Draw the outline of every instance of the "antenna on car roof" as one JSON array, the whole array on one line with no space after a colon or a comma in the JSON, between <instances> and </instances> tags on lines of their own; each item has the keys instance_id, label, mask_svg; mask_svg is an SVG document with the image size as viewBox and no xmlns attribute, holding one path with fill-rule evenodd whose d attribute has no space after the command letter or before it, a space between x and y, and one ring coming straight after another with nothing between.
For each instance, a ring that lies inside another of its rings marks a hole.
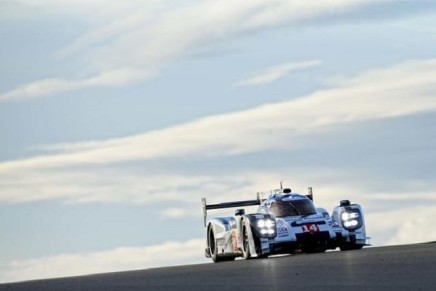
<instances>
[{"instance_id":1,"label":"antenna on car roof","mask_svg":"<svg viewBox=\"0 0 436 291\"><path fill-rule=\"evenodd\" d=\"M280 189L283 189L283 180L281 180L280 183Z\"/></svg>"}]
</instances>

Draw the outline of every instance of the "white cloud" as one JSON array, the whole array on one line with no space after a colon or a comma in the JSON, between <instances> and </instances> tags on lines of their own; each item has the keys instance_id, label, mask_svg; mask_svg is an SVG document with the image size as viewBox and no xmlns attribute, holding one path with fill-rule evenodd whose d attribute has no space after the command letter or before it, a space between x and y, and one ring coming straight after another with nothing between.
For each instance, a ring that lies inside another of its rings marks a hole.
<instances>
[{"instance_id":1,"label":"white cloud","mask_svg":"<svg viewBox=\"0 0 436 291\"><path fill-rule=\"evenodd\" d=\"M96 203L100 202L111 203L125 202L129 203L154 204L162 202L189 205L187 209L173 206L162 213L162 218L170 218L201 215L201 211L198 207L201 198L209 195L217 199L232 200L236 195L242 199L252 199L256 190L274 181L278 181L280 177L260 172L252 172L241 174L229 173L218 175L212 175L208 173L200 174L178 174L168 170L164 173L138 173L120 166L116 169L100 168L79 168L75 169L35 171L31 170L17 173L5 174L0 176L0 203L25 203L35 201L54 200L63 201L67 203Z\"/></svg>"},{"instance_id":2,"label":"white cloud","mask_svg":"<svg viewBox=\"0 0 436 291\"><path fill-rule=\"evenodd\" d=\"M19 8L28 7L32 11L49 11L54 14L58 12L75 14L79 13L78 19L87 18L95 27L74 41L56 55L61 56L68 56L73 53L78 53L90 63L83 71L91 71L97 76L120 70L154 72L173 62L193 53L202 48L218 42L229 41L242 34L269 27L312 20L327 15L347 13L368 5L384 2L384 0L370 1L365 0L347 1L343 0L329 1L306 1L302 0L288 1L284 0L266 1L257 0L237 2L219 1L215 0L182 2L154 1L119 1L90 1L45 1L19 1ZM26 84L0 95L0 101L19 100L44 97L68 91L81 89L88 86L89 78L79 81L52 78L48 80L41 80ZM134 74L125 79L124 84L147 79L148 75L142 76ZM94 82L92 86L110 86L111 82Z\"/></svg>"},{"instance_id":3,"label":"white cloud","mask_svg":"<svg viewBox=\"0 0 436 291\"><path fill-rule=\"evenodd\" d=\"M395 235L388 240L385 244L387 245L404 244L416 243L429 242L436 241L436 235L435 228L432 222L434 222L436 218L436 207L430 207L424 207L416 209L406 209L399 212L397 217L396 230ZM400 219L399 223L398 221L398 215L400 218L402 214L405 217ZM406 216L403 212L408 210L410 211Z\"/></svg>"},{"instance_id":4,"label":"white cloud","mask_svg":"<svg viewBox=\"0 0 436 291\"><path fill-rule=\"evenodd\" d=\"M248 86L263 85L271 83L276 81L286 76L291 72L312 67L317 66L321 64L321 62L317 60L301 62L293 62L285 63L264 69L263 71L248 78L243 79L235 83L234 86Z\"/></svg>"},{"instance_id":5,"label":"white cloud","mask_svg":"<svg viewBox=\"0 0 436 291\"><path fill-rule=\"evenodd\" d=\"M194 210L194 209L178 207L172 207L163 210L161 216L164 219L178 219L190 217L200 218L201 217L201 213L198 207Z\"/></svg>"},{"instance_id":6,"label":"white cloud","mask_svg":"<svg viewBox=\"0 0 436 291\"><path fill-rule=\"evenodd\" d=\"M119 69L121 70L108 71L96 76L84 79L78 80L47 79L24 85L4 94L0 95L0 102L26 100L36 98L42 95L45 96L49 96L65 92L72 91L101 86L115 87L130 84L134 82L141 81L155 77L155 73L140 70L126 69Z\"/></svg>"},{"instance_id":7,"label":"white cloud","mask_svg":"<svg viewBox=\"0 0 436 291\"><path fill-rule=\"evenodd\" d=\"M385 211L367 214L365 220L366 218L367 231L368 235L372 237L372 243L375 245L394 245L416 243L428 242L436 240L436 234L434 225L432 223L436 218L436 208L434 203L422 206L417 206L414 204L418 201L409 200L401 207L394 208L389 207L389 202L386 203L387 206Z\"/></svg>"},{"instance_id":8,"label":"white cloud","mask_svg":"<svg viewBox=\"0 0 436 291\"><path fill-rule=\"evenodd\" d=\"M51 278L121 271L152 268L156 267L182 265L207 262L204 257L204 251L205 243L204 239L194 239L184 242L165 242L156 245L144 247L122 247L107 251L92 253L66 254L40 258L36 259L16 260L8 263L0 269L0 283L12 282L46 278Z\"/></svg>"},{"instance_id":9,"label":"white cloud","mask_svg":"<svg viewBox=\"0 0 436 291\"><path fill-rule=\"evenodd\" d=\"M265 105L244 111L208 117L188 123L168 128L127 137L100 141L59 145L54 147L61 153L0 163L0 172L4 173L22 169L35 169L81 165L103 165L109 163L177 157L194 158L228 156L280 149L292 150L305 144L309 138L331 131L340 125L415 114L436 110L436 81L433 77L436 73L436 60L411 61L393 67L366 72L345 82L339 87L321 91L293 100L275 104Z\"/></svg>"},{"instance_id":10,"label":"white cloud","mask_svg":"<svg viewBox=\"0 0 436 291\"><path fill-rule=\"evenodd\" d=\"M268 27L278 25L282 25L291 22L297 22L324 16L329 15L337 15L345 12L349 12L366 5L370 5L380 3L392 3L397 0L367 0L351 1L343 0L325 1L321 0L307 1L302 0L292 1L285 1L277 0L269 2L271 5L251 16L244 25L244 27L251 28Z\"/></svg>"}]
</instances>

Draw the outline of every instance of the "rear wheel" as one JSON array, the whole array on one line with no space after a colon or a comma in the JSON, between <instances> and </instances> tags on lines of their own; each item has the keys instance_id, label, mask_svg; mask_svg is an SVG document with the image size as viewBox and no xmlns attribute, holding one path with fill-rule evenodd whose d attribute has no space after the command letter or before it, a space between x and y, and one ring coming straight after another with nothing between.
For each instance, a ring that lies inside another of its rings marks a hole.
<instances>
[{"instance_id":1,"label":"rear wheel","mask_svg":"<svg viewBox=\"0 0 436 291\"><path fill-rule=\"evenodd\" d=\"M249 241L248 235L245 225L243 228L243 258L246 259L250 259L251 257Z\"/></svg>"},{"instance_id":2,"label":"rear wheel","mask_svg":"<svg viewBox=\"0 0 436 291\"><path fill-rule=\"evenodd\" d=\"M219 260L219 259L217 255L217 247L215 239L214 231L213 231L212 227L210 227L208 233L208 244L209 250L211 257L214 262L218 262Z\"/></svg>"}]
</instances>

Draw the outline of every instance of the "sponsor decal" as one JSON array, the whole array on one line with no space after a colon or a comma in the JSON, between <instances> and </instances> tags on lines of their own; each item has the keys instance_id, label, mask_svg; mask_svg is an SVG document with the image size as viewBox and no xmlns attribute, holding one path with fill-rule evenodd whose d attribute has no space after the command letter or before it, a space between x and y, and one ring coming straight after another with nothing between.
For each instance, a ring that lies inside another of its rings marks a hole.
<instances>
[{"instance_id":1,"label":"sponsor decal","mask_svg":"<svg viewBox=\"0 0 436 291\"><path fill-rule=\"evenodd\" d=\"M319 220L325 218L321 215L317 214L318 215L312 215L308 217L303 217L289 218L285 218L285 221L288 222L295 222L299 223L300 222L304 223L305 222L309 222Z\"/></svg>"},{"instance_id":2,"label":"sponsor decal","mask_svg":"<svg viewBox=\"0 0 436 291\"><path fill-rule=\"evenodd\" d=\"M283 226L279 226L281 227L277 227L277 236L280 237L287 237L288 235L288 228Z\"/></svg>"},{"instance_id":3,"label":"sponsor decal","mask_svg":"<svg viewBox=\"0 0 436 291\"><path fill-rule=\"evenodd\" d=\"M236 235L236 230L233 230L231 235L232 239L233 251L234 252L236 253L238 250Z\"/></svg>"},{"instance_id":4,"label":"sponsor decal","mask_svg":"<svg viewBox=\"0 0 436 291\"><path fill-rule=\"evenodd\" d=\"M288 232L288 228L286 227L278 227L277 230L278 233L284 233Z\"/></svg>"}]
</instances>

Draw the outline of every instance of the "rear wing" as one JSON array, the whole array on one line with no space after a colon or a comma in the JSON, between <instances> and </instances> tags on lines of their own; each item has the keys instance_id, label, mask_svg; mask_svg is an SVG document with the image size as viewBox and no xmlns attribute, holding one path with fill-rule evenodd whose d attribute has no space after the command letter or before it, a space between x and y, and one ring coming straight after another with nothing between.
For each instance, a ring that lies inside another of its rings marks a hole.
<instances>
[{"instance_id":1,"label":"rear wing","mask_svg":"<svg viewBox=\"0 0 436 291\"><path fill-rule=\"evenodd\" d=\"M207 214L207 210L221 209L224 208L233 208L238 207L253 206L260 205L264 199L262 199L260 193L257 194L257 199L255 200L247 200L241 201L227 202L216 204L209 204L209 206L206 202L206 198L202 198L203 213L204 219L204 226L206 226Z\"/></svg>"}]
</instances>

